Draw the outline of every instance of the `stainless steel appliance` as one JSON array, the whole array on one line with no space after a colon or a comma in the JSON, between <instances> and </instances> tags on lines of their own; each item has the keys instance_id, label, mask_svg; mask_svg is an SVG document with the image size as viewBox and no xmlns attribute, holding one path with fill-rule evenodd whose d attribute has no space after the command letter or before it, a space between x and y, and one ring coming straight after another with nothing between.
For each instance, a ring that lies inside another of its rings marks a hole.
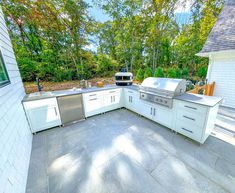
<instances>
[{"instance_id":1,"label":"stainless steel appliance","mask_svg":"<svg viewBox=\"0 0 235 193\"><path fill-rule=\"evenodd\" d=\"M180 95L185 93L186 89L186 80L180 79L160 78L159 78L150 77L145 79L142 83L140 87L140 98L144 100L162 105L167 107L172 108L173 102L173 97Z\"/></svg>"},{"instance_id":2,"label":"stainless steel appliance","mask_svg":"<svg viewBox=\"0 0 235 193\"><path fill-rule=\"evenodd\" d=\"M62 96L57 98L59 109L61 117L61 121L63 125L67 123L69 123L85 119L84 111L83 107L82 94L76 94L74 95Z\"/></svg>"}]
</instances>

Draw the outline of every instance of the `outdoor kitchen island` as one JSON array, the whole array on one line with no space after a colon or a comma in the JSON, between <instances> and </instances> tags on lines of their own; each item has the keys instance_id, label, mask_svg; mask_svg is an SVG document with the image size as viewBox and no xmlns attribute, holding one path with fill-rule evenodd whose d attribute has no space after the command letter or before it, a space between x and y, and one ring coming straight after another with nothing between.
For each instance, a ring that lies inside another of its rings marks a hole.
<instances>
[{"instance_id":1,"label":"outdoor kitchen island","mask_svg":"<svg viewBox=\"0 0 235 193\"><path fill-rule=\"evenodd\" d=\"M186 136L200 143L204 143L207 138L210 134L214 126L219 105L222 99L217 97L213 97L184 93L171 99L173 100L170 108L166 106L156 103L154 103L141 99L139 90L139 86L135 85L122 87L114 85L109 85L102 88L75 89L73 90L58 91L50 92L50 94L43 93L45 94L26 95L23 101L23 103L30 126L33 133L54 127L62 125L57 101L57 97L61 96L82 94L83 102L83 106L86 118L113 110L122 108L126 108L149 119ZM39 109L40 109L39 113L35 113ZM48 114L44 116L43 112ZM37 120L36 123L33 121Z\"/></svg>"}]
</instances>

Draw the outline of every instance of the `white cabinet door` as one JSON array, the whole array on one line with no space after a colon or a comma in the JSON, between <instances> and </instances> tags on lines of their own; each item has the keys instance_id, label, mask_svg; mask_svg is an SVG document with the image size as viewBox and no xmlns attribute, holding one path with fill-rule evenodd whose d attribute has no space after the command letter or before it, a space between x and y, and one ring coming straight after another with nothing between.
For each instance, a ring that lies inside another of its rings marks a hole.
<instances>
[{"instance_id":1,"label":"white cabinet door","mask_svg":"<svg viewBox=\"0 0 235 193\"><path fill-rule=\"evenodd\" d=\"M154 108L149 104L145 101L141 100L140 101L140 105L139 103L140 109L139 114L140 114L145 117L151 119L153 119L154 112Z\"/></svg>"},{"instance_id":2,"label":"white cabinet door","mask_svg":"<svg viewBox=\"0 0 235 193\"><path fill-rule=\"evenodd\" d=\"M103 103L103 94L101 90L100 92L96 92L88 93L83 94L83 98L85 114L86 117L92 116L103 112L104 111L103 106L104 106Z\"/></svg>"},{"instance_id":3,"label":"white cabinet door","mask_svg":"<svg viewBox=\"0 0 235 193\"><path fill-rule=\"evenodd\" d=\"M157 105L155 105L155 112L156 112L154 117L154 121L158 122L159 123L172 129L173 125L174 113L174 108L170 109L166 107Z\"/></svg>"},{"instance_id":4,"label":"white cabinet door","mask_svg":"<svg viewBox=\"0 0 235 193\"><path fill-rule=\"evenodd\" d=\"M139 113L139 106L140 108L139 101L140 101L139 97L139 93L136 91L129 89L125 89L124 93L125 97L125 106L126 108L138 113Z\"/></svg>"},{"instance_id":5,"label":"white cabinet door","mask_svg":"<svg viewBox=\"0 0 235 193\"><path fill-rule=\"evenodd\" d=\"M43 130L61 125L61 121L58 107L56 98L51 98L49 99L45 99L27 102L24 103L24 105L26 112L27 117L29 121L30 126L33 133Z\"/></svg>"},{"instance_id":6,"label":"white cabinet door","mask_svg":"<svg viewBox=\"0 0 235 193\"><path fill-rule=\"evenodd\" d=\"M113 90L104 91L104 103L105 111L108 111L113 110L119 108L123 107L122 106L121 99L121 89L111 89Z\"/></svg>"}]
</instances>

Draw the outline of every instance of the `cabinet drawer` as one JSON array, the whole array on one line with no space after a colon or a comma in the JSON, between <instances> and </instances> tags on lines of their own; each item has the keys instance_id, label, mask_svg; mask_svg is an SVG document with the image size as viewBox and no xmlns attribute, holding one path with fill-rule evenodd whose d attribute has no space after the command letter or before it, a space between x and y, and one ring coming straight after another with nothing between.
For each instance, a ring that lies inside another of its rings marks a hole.
<instances>
[{"instance_id":1,"label":"cabinet drawer","mask_svg":"<svg viewBox=\"0 0 235 193\"><path fill-rule=\"evenodd\" d=\"M91 101L96 100L102 97L102 92L92 92L90 93L85 93L83 98L84 98L85 101Z\"/></svg>"},{"instance_id":2,"label":"cabinet drawer","mask_svg":"<svg viewBox=\"0 0 235 193\"><path fill-rule=\"evenodd\" d=\"M57 106L57 102L56 98L51 98L47 99L42 99L33 101L25 102L24 103L25 108L28 109L32 109L40 107L44 107L45 105L45 107L52 106Z\"/></svg>"},{"instance_id":3,"label":"cabinet drawer","mask_svg":"<svg viewBox=\"0 0 235 193\"><path fill-rule=\"evenodd\" d=\"M205 115L207 111L207 107L204 107L204 106L192 103L180 101L177 101L177 105L179 109L180 108L181 110L190 112L195 113L200 113L201 115Z\"/></svg>"},{"instance_id":4,"label":"cabinet drawer","mask_svg":"<svg viewBox=\"0 0 235 193\"><path fill-rule=\"evenodd\" d=\"M187 111L181 108L180 108L178 109L177 110L177 117L178 121L179 119L186 122L191 125L197 125L199 127L203 127L204 125L205 120L206 118L206 114L200 113L201 114L197 113L196 113L189 111Z\"/></svg>"},{"instance_id":5,"label":"cabinet drawer","mask_svg":"<svg viewBox=\"0 0 235 193\"><path fill-rule=\"evenodd\" d=\"M178 132L188 137L200 142L201 140L202 132L202 128L192 124L191 125L181 120L177 120L176 123L176 128L177 132Z\"/></svg>"},{"instance_id":6,"label":"cabinet drawer","mask_svg":"<svg viewBox=\"0 0 235 193\"><path fill-rule=\"evenodd\" d=\"M113 89L109 90L103 91L104 93L104 95L119 95L120 93L120 89Z\"/></svg>"}]
</instances>

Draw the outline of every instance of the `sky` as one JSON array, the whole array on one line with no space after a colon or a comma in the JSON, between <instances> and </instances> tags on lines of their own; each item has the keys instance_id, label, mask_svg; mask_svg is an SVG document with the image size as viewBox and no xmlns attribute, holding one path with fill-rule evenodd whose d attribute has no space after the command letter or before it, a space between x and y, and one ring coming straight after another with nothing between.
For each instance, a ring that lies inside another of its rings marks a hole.
<instances>
[{"instance_id":1,"label":"sky","mask_svg":"<svg viewBox=\"0 0 235 193\"><path fill-rule=\"evenodd\" d=\"M185 24L189 22L190 20L190 7L191 5L193 0L179 0L179 2L177 8L175 12L176 16L176 20L178 24ZM92 0L85 0L90 6L91 4L91 8L89 8L89 13L95 20L100 22L104 22L111 19L108 15L103 12L102 9L99 8L93 4ZM86 49L96 52L97 50L96 46L93 44L89 44L91 45L86 46ZM92 37L89 38L93 39Z\"/></svg>"}]
</instances>

